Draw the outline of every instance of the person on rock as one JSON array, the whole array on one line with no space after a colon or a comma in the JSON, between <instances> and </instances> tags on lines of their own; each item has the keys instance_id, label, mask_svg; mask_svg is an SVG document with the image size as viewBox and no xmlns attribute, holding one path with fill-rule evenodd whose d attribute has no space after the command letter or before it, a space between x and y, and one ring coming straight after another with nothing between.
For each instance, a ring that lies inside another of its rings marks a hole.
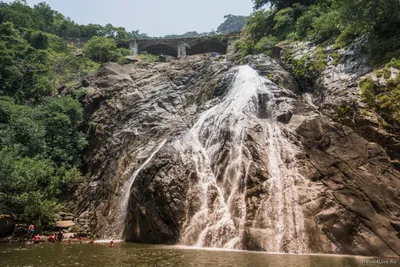
<instances>
[{"instance_id":1,"label":"person on rock","mask_svg":"<svg viewBox=\"0 0 400 267\"><path fill-rule=\"evenodd\" d=\"M88 244L95 244L95 242L93 238Z\"/></svg>"},{"instance_id":2,"label":"person on rock","mask_svg":"<svg viewBox=\"0 0 400 267\"><path fill-rule=\"evenodd\" d=\"M40 236L38 235L40 234L36 234L33 238L33 243L35 244L39 244L41 240Z\"/></svg>"},{"instance_id":3,"label":"person on rock","mask_svg":"<svg viewBox=\"0 0 400 267\"><path fill-rule=\"evenodd\" d=\"M33 238L35 235L35 227L32 223L28 228L28 234Z\"/></svg>"},{"instance_id":4,"label":"person on rock","mask_svg":"<svg viewBox=\"0 0 400 267\"><path fill-rule=\"evenodd\" d=\"M110 242L109 248L110 247L114 247L114 240L113 238Z\"/></svg>"},{"instance_id":5,"label":"person on rock","mask_svg":"<svg viewBox=\"0 0 400 267\"><path fill-rule=\"evenodd\" d=\"M55 235L51 234L48 238L48 242L53 243L55 243Z\"/></svg>"},{"instance_id":6,"label":"person on rock","mask_svg":"<svg viewBox=\"0 0 400 267\"><path fill-rule=\"evenodd\" d=\"M62 231L60 230L57 235L57 238L60 243L62 241L64 237Z\"/></svg>"}]
</instances>

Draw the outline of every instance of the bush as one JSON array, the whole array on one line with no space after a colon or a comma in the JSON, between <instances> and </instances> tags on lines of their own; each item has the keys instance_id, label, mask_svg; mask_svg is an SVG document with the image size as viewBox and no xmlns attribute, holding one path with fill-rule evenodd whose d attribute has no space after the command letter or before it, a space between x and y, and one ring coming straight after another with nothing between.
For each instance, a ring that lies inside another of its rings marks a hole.
<instances>
[{"instance_id":1,"label":"bush","mask_svg":"<svg viewBox=\"0 0 400 267\"><path fill-rule=\"evenodd\" d=\"M92 60L97 62L104 63L110 61L116 62L125 56L129 55L129 50L124 48L117 48L115 40L110 38L104 37L95 36L86 43L84 47L84 51L86 56Z\"/></svg>"},{"instance_id":2,"label":"bush","mask_svg":"<svg viewBox=\"0 0 400 267\"><path fill-rule=\"evenodd\" d=\"M138 55L138 59L142 60L142 61L147 63L151 62L155 62L159 61L159 57L148 53L145 51L143 52Z\"/></svg>"},{"instance_id":3,"label":"bush","mask_svg":"<svg viewBox=\"0 0 400 267\"><path fill-rule=\"evenodd\" d=\"M379 65L385 64L393 58L400 58L400 34L396 34L398 35L384 37L373 35L370 36L368 43L368 52L370 56L370 65L374 66Z\"/></svg>"},{"instance_id":4,"label":"bush","mask_svg":"<svg viewBox=\"0 0 400 267\"><path fill-rule=\"evenodd\" d=\"M264 11L260 10L262 11L257 11L252 14L243 30L248 37L248 39L256 42L262 38L262 37L267 36L274 33L273 29L275 24L274 19L275 12L274 10L270 11Z\"/></svg>"},{"instance_id":5,"label":"bush","mask_svg":"<svg viewBox=\"0 0 400 267\"><path fill-rule=\"evenodd\" d=\"M317 71L322 72L326 69L327 63L327 57L325 49L321 47L319 47L317 48L317 52L315 55L314 61L314 65Z\"/></svg>"},{"instance_id":6,"label":"bush","mask_svg":"<svg viewBox=\"0 0 400 267\"><path fill-rule=\"evenodd\" d=\"M280 10L275 14L274 18L275 24L273 28L273 29L277 34L278 35L283 37L281 38L285 38L294 28L295 19L294 18L294 12L293 8L286 8L281 10Z\"/></svg>"},{"instance_id":7,"label":"bush","mask_svg":"<svg viewBox=\"0 0 400 267\"><path fill-rule=\"evenodd\" d=\"M256 45L254 47L254 52L257 53L265 53L269 55L272 47L278 42L278 39L275 37L271 35L267 37L264 37L258 41Z\"/></svg>"},{"instance_id":8,"label":"bush","mask_svg":"<svg viewBox=\"0 0 400 267\"><path fill-rule=\"evenodd\" d=\"M296 33L298 37L298 38L303 39L307 37L308 32L312 27L313 22L315 18L320 16L321 12L321 10L319 6L315 5L310 7L297 19L295 27L296 27Z\"/></svg>"},{"instance_id":9,"label":"bush","mask_svg":"<svg viewBox=\"0 0 400 267\"><path fill-rule=\"evenodd\" d=\"M342 48L347 46L351 44L357 37L361 35L361 31L355 27L355 25L351 24L353 25L348 25L339 35L336 39L335 42L335 48Z\"/></svg>"},{"instance_id":10,"label":"bush","mask_svg":"<svg viewBox=\"0 0 400 267\"><path fill-rule=\"evenodd\" d=\"M85 56L77 56L72 53L60 53L52 52L50 55L50 59L51 63L54 67L52 78L53 83L58 87L79 79L99 69L100 68L100 64L93 61Z\"/></svg>"},{"instance_id":11,"label":"bush","mask_svg":"<svg viewBox=\"0 0 400 267\"><path fill-rule=\"evenodd\" d=\"M20 220L35 222L40 226L47 227L51 226L54 221L54 217L61 206L56 199L61 195L65 195L67 193L61 190L60 185L65 177L57 175L57 170L51 161L39 157L33 158L23 157L18 155L18 151L11 147L5 147L0 152L0 168L3 172L0 172L0 193L4 200L3 204L8 208L7 212L18 215Z\"/></svg>"},{"instance_id":12,"label":"bush","mask_svg":"<svg viewBox=\"0 0 400 267\"><path fill-rule=\"evenodd\" d=\"M388 122L396 126L400 126L400 77L399 73L395 78L388 79L391 75L390 67L397 66L397 62L394 58L391 62L386 65L382 70L376 71L376 75L382 76L386 79L386 83L377 83L370 77L365 78L360 81L361 92L364 100L370 107L374 109Z\"/></svg>"},{"instance_id":13,"label":"bush","mask_svg":"<svg viewBox=\"0 0 400 267\"><path fill-rule=\"evenodd\" d=\"M317 43L321 43L329 39L337 36L340 32L340 22L338 18L338 13L334 10L326 13L323 13L312 22L312 28L308 32L308 38L313 41Z\"/></svg>"},{"instance_id":14,"label":"bush","mask_svg":"<svg viewBox=\"0 0 400 267\"><path fill-rule=\"evenodd\" d=\"M375 95L376 85L372 78L370 77L368 77L368 78L360 80L360 85L361 91L364 101L368 103L368 105L373 106L374 106L375 102Z\"/></svg>"}]
</instances>

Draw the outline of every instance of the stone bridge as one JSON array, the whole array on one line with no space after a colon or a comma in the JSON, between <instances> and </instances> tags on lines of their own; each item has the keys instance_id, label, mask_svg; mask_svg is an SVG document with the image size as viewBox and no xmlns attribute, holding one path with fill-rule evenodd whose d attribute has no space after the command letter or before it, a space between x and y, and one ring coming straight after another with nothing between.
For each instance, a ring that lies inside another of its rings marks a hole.
<instances>
[{"instance_id":1,"label":"stone bridge","mask_svg":"<svg viewBox=\"0 0 400 267\"><path fill-rule=\"evenodd\" d=\"M238 39L240 33L233 33L225 35L217 35L211 36L190 38L174 39L160 39L140 40L130 41L129 46L132 55L136 55L146 51L147 53L155 55L167 55L175 57L182 57L182 56L216 52L222 54L226 54L228 47L232 40Z\"/></svg>"}]
</instances>

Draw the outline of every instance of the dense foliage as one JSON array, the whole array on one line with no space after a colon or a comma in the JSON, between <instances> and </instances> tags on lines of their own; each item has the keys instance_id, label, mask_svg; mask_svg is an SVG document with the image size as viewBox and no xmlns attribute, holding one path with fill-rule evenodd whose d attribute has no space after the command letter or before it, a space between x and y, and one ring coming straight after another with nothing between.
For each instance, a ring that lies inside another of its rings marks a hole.
<instances>
[{"instance_id":1,"label":"dense foliage","mask_svg":"<svg viewBox=\"0 0 400 267\"><path fill-rule=\"evenodd\" d=\"M361 94L365 102L383 118L388 123L396 127L400 127L400 73L399 75L400 67L400 60L391 60L385 67L373 73L360 81Z\"/></svg>"},{"instance_id":2,"label":"dense foliage","mask_svg":"<svg viewBox=\"0 0 400 267\"><path fill-rule=\"evenodd\" d=\"M73 87L81 78L98 69L101 63L108 61L120 61L127 53L127 49L119 48L117 44L134 38L149 37L136 31L129 33L123 28L115 27L110 24L103 26L91 24L87 25L79 25L50 8L46 3L40 3L31 8L23 0L10 3L0 2L0 204L0 213L12 214L19 220L28 223L34 222L38 227L50 227L54 222L54 217L67 201L81 179L82 154L87 144L86 129L80 97L59 95L57 89L63 86ZM84 48L85 53L67 42L72 38L90 38Z\"/></svg>"},{"instance_id":3,"label":"dense foliage","mask_svg":"<svg viewBox=\"0 0 400 267\"><path fill-rule=\"evenodd\" d=\"M42 31L56 35L63 38L84 38L89 39L95 36L113 37L118 42L123 42L132 39L145 39L150 38L145 34L139 34L139 31L127 32L125 28L121 27L116 27L111 24L108 24L104 26L96 24L80 25L76 23L68 17L65 16L54 10L52 10L50 6L44 2L37 4L32 8L26 5L25 1L16 1L9 4L4 2L0 2L0 24L7 21L13 23L16 28L28 28Z\"/></svg>"},{"instance_id":4,"label":"dense foliage","mask_svg":"<svg viewBox=\"0 0 400 267\"><path fill-rule=\"evenodd\" d=\"M89 58L95 61L103 63L110 61L116 61L118 62L123 59L123 57L129 55L129 50L124 48L117 48L115 41L107 37L95 36L86 43L84 48L85 54Z\"/></svg>"},{"instance_id":5,"label":"dense foliage","mask_svg":"<svg viewBox=\"0 0 400 267\"><path fill-rule=\"evenodd\" d=\"M349 44L358 37L367 34L369 41L365 48L371 56L371 64L389 62L391 58L399 55L400 47L400 3L396 0L356 0L352 1L342 0L254 0L254 6L256 10L249 19L244 30L244 36L237 46L244 54L263 52L268 52L271 43L275 43L286 39L310 41L319 44L326 42L335 42L337 48L345 46ZM263 7L270 7L270 10L259 9Z\"/></svg>"}]
</instances>

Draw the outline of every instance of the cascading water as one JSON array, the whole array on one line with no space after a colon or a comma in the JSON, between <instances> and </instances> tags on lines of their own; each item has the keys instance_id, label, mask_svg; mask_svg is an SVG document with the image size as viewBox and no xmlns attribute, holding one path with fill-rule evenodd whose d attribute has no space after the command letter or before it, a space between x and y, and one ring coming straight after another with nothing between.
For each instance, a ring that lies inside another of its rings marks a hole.
<instances>
[{"instance_id":1,"label":"cascading water","mask_svg":"<svg viewBox=\"0 0 400 267\"><path fill-rule=\"evenodd\" d=\"M123 225L126 219L128 208L129 199L131 194L131 189L134 183L135 179L140 172L152 159L157 153L165 144L167 140L168 139L166 139L156 146L154 150L151 154L134 172L131 176L129 180L127 181L122 189L122 201L119 207L118 212L118 216L116 219L116 224L114 225L114 229L116 229L117 233L113 233L115 234L112 236L117 236L121 238L125 238L123 236L124 227L126 226Z\"/></svg>"},{"instance_id":2,"label":"cascading water","mask_svg":"<svg viewBox=\"0 0 400 267\"><path fill-rule=\"evenodd\" d=\"M243 240L249 228L258 229L263 249L272 252L306 252L307 246L303 215L299 206L296 182L304 179L297 171L295 160L296 149L283 134L278 123L274 118L278 108L276 104L277 100L271 92L271 88L278 89L271 81L258 75L256 71L248 66L240 66L235 79L223 101L203 113L181 142L181 157L184 162L193 162L196 168L197 182L192 184L188 193L188 207L192 207L193 194L197 196L196 201L200 204L195 208L188 209L180 240L181 244L203 247L244 248ZM256 128L261 138L262 145L258 152L266 155L265 166L257 166L267 170L268 178L262 186L265 194L250 222L247 213L247 204L249 200L246 197L248 173L253 163L252 154L246 142L247 134Z\"/></svg>"}]
</instances>

